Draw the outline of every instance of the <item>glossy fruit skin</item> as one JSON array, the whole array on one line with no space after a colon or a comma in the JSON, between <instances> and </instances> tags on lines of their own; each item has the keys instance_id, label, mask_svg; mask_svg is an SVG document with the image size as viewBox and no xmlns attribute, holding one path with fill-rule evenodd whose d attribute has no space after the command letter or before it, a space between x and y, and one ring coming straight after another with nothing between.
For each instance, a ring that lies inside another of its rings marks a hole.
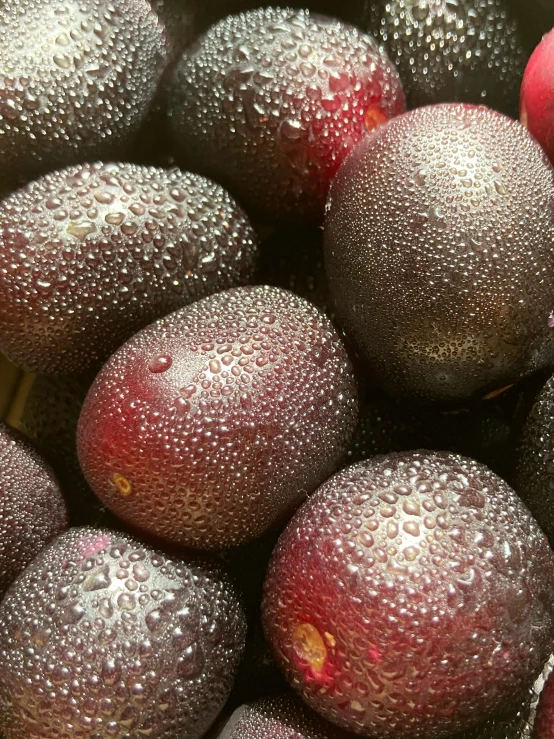
<instances>
[{"instance_id":1,"label":"glossy fruit skin","mask_svg":"<svg viewBox=\"0 0 554 739\"><path fill-rule=\"evenodd\" d=\"M412 108L443 102L464 102L483 104L511 115L517 114L519 88L527 56L518 24L505 0L418 0L367 0L364 25L370 28L396 64L404 85L408 106Z\"/></svg>"},{"instance_id":2,"label":"glossy fruit skin","mask_svg":"<svg viewBox=\"0 0 554 739\"><path fill-rule=\"evenodd\" d=\"M537 707L537 711L533 727L533 739L554 739L554 673L551 672L542 689Z\"/></svg>"},{"instance_id":3,"label":"glossy fruit skin","mask_svg":"<svg viewBox=\"0 0 554 739\"><path fill-rule=\"evenodd\" d=\"M105 737L136 739L146 736L174 739L199 739L207 731L228 696L245 637L244 616L237 593L224 572L208 561L173 558L132 538L108 529L75 528L57 538L32 564L14 584L0 607L0 728L7 739L94 739Z\"/></svg>"},{"instance_id":4,"label":"glossy fruit skin","mask_svg":"<svg viewBox=\"0 0 554 739\"><path fill-rule=\"evenodd\" d=\"M345 156L369 129L404 110L404 99L400 81L394 66L378 48L374 40L357 29L328 17L288 8L266 8L228 17L214 26L185 52L176 68L169 100L170 127L177 154L186 167L212 177L226 186L253 216L269 223L310 221L320 224L329 183Z\"/></svg>"},{"instance_id":5,"label":"glossy fruit skin","mask_svg":"<svg viewBox=\"0 0 554 739\"><path fill-rule=\"evenodd\" d=\"M4 593L11 583L42 549L68 526L68 516L65 503L57 481L51 468L22 436L0 422L0 596Z\"/></svg>"},{"instance_id":6,"label":"glossy fruit skin","mask_svg":"<svg viewBox=\"0 0 554 739\"><path fill-rule=\"evenodd\" d=\"M554 29L545 35L532 54L526 67L521 86L520 103L520 120L544 149L552 162L554 158Z\"/></svg>"},{"instance_id":7,"label":"glossy fruit skin","mask_svg":"<svg viewBox=\"0 0 554 739\"><path fill-rule=\"evenodd\" d=\"M220 733L216 734L215 739L346 739L352 735L339 731L332 725L327 723L298 699L291 695L285 693L261 699L249 705L243 705L235 711Z\"/></svg>"},{"instance_id":8,"label":"glossy fruit skin","mask_svg":"<svg viewBox=\"0 0 554 739\"><path fill-rule=\"evenodd\" d=\"M15 363L30 371L59 375L81 372L100 363L132 334L155 319L214 292L249 282L255 273L258 240L245 213L222 187L198 175L130 164L95 164L78 165L48 174L8 197L0 205L0 347Z\"/></svg>"},{"instance_id":9,"label":"glossy fruit skin","mask_svg":"<svg viewBox=\"0 0 554 739\"><path fill-rule=\"evenodd\" d=\"M135 335L110 358L96 379L83 405L78 428L78 454L84 474L96 494L116 515L132 525L179 544L199 548L221 548L243 543L286 520L301 501L337 468L353 433L357 414L357 386L345 348L329 320L313 306L290 292L270 287L242 287L220 293L166 316Z\"/></svg>"},{"instance_id":10,"label":"glossy fruit skin","mask_svg":"<svg viewBox=\"0 0 554 739\"><path fill-rule=\"evenodd\" d=\"M329 191L324 233L325 263L337 317L366 359L378 382L391 394L424 403L460 404L473 396L480 397L514 383L526 375L554 364L553 322L554 292L549 275L553 271L554 173L541 148L520 124L486 107L458 104L443 104L414 110L381 126L357 146L343 164Z\"/></svg>"},{"instance_id":11,"label":"glossy fruit skin","mask_svg":"<svg viewBox=\"0 0 554 739\"><path fill-rule=\"evenodd\" d=\"M302 506L281 537L268 570L262 611L265 631L282 670L309 705L340 726L367 736L416 739L441 737L477 724L528 686L548 656L553 634L554 555L543 533L509 485L483 466L466 458L446 453L421 451L379 456L351 467L332 477Z\"/></svg>"},{"instance_id":12,"label":"glossy fruit skin","mask_svg":"<svg viewBox=\"0 0 554 739\"><path fill-rule=\"evenodd\" d=\"M530 411L524 426L518 443L516 467L514 481L514 487L529 508L554 547L554 424L553 420L554 406L554 376L552 376L543 387Z\"/></svg>"},{"instance_id":13,"label":"glossy fruit skin","mask_svg":"<svg viewBox=\"0 0 554 739\"><path fill-rule=\"evenodd\" d=\"M0 9L0 31L3 41L0 53L0 67L3 71L0 113L0 191L6 192L44 172L80 161L119 157L130 146L151 105L170 53L170 47L164 29L146 0L92 0L85 4L72 0L8 0Z\"/></svg>"}]
</instances>

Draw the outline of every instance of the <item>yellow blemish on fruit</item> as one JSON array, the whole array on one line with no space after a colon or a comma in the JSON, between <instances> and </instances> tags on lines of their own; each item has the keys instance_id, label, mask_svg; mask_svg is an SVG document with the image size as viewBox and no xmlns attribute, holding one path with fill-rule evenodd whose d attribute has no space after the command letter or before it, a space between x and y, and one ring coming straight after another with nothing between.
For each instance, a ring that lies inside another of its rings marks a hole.
<instances>
[{"instance_id":1,"label":"yellow blemish on fruit","mask_svg":"<svg viewBox=\"0 0 554 739\"><path fill-rule=\"evenodd\" d=\"M327 657L327 650L322 637L316 627L309 623L302 623L295 627L293 634L293 645L296 652L299 657L310 665L315 672L321 672Z\"/></svg>"},{"instance_id":2,"label":"yellow blemish on fruit","mask_svg":"<svg viewBox=\"0 0 554 739\"><path fill-rule=\"evenodd\" d=\"M129 480L124 476L118 473L114 473L112 476L112 480L116 487L119 493L124 497L129 496L132 491L132 486Z\"/></svg>"},{"instance_id":3,"label":"yellow blemish on fruit","mask_svg":"<svg viewBox=\"0 0 554 739\"><path fill-rule=\"evenodd\" d=\"M80 222L76 222L70 221L66 228L67 233L72 235L81 240L84 240L87 236L96 231L96 226L94 223L86 221Z\"/></svg>"},{"instance_id":4,"label":"yellow blemish on fruit","mask_svg":"<svg viewBox=\"0 0 554 739\"><path fill-rule=\"evenodd\" d=\"M328 632L324 632L325 639L331 648L334 648L336 645L336 641L333 635Z\"/></svg>"},{"instance_id":5,"label":"yellow blemish on fruit","mask_svg":"<svg viewBox=\"0 0 554 739\"><path fill-rule=\"evenodd\" d=\"M371 106L364 112L364 124L367 131L370 132L387 121L388 119L387 117L378 106Z\"/></svg>"}]
</instances>

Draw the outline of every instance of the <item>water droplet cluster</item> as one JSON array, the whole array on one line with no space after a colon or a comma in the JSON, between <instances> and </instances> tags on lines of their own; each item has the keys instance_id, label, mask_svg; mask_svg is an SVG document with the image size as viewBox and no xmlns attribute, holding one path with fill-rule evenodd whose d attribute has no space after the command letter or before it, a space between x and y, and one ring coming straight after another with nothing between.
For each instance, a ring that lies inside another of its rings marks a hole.
<instances>
[{"instance_id":1,"label":"water droplet cluster","mask_svg":"<svg viewBox=\"0 0 554 739\"><path fill-rule=\"evenodd\" d=\"M66 507L57 481L49 465L21 438L7 426L0 422L0 593L4 592L15 578L33 559L45 545L66 529L68 524Z\"/></svg>"},{"instance_id":2,"label":"water droplet cluster","mask_svg":"<svg viewBox=\"0 0 554 739\"><path fill-rule=\"evenodd\" d=\"M267 8L231 16L215 25L183 55L175 71L169 102L170 121L175 146L187 167L212 176L223 183L252 213L270 222L305 219L320 222L329 182L346 155L378 117L388 118L404 111L404 99L399 78L394 66L379 49L375 41L352 26L302 10ZM377 116L365 116L372 109Z\"/></svg>"},{"instance_id":3,"label":"water droplet cluster","mask_svg":"<svg viewBox=\"0 0 554 739\"><path fill-rule=\"evenodd\" d=\"M0 346L13 361L31 371L60 374L80 371L103 359L133 333L156 318L211 293L248 282L254 272L258 240L244 212L220 186L198 175L128 164L95 164L78 165L48 174L5 199L0 206Z\"/></svg>"},{"instance_id":4,"label":"water droplet cluster","mask_svg":"<svg viewBox=\"0 0 554 739\"><path fill-rule=\"evenodd\" d=\"M264 628L277 658L289 681L309 704L338 725L366 736L414 739L441 737L476 724L528 686L550 653L554 629L554 556L546 538L521 501L502 479L472 460L447 453L421 451L380 456L346 469L327 481L301 508L280 539L269 566L263 605ZM317 631L327 652L323 665L307 659L305 645L295 638L299 625L308 623Z\"/></svg>"},{"instance_id":5,"label":"water droplet cluster","mask_svg":"<svg viewBox=\"0 0 554 739\"><path fill-rule=\"evenodd\" d=\"M216 735L216 739L341 739L347 739L347 735L323 720L316 714L308 709L301 701L291 695L284 694L258 700L251 704L242 706L237 709L223 728L221 733Z\"/></svg>"},{"instance_id":6,"label":"water droplet cluster","mask_svg":"<svg viewBox=\"0 0 554 739\"><path fill-rule=\"evenodd\" d=\"M403 82L408 104L411 108L442 102L462 102L481 103L509 114L517 114L520 83L527 59L517 21L512 16L505 0L391 0L386 2L370 2L364 22L375 34L396 64Z\"/></svg>"},{"instance_id":7,"label":"water droplet cluster","mask_svg":"<svg viewBox=\"0 0 554 739\"><path fill-rule=\"evenodd\" d=\"M211 724L228 696L243 646L245 631L244 617L236 592L225 575L216 567L206 562L176 559L149 548L128 536L105 529L71 529L40 554L14 585L0 607L0 729L10 739L119 739L147 736L199 739Z\"/></svg>"},{"instance_id":8,"label":"water droplet cluster","mask_svg":"<svg viewBox=\"0 0 554 739\"><path fill-rule=\"evenodd\" d=\"M540 368L554 365L554 336L548 322L554 300L551 276L554 269L554 181L551 167L539 146L519 123L482 106L447 104L419 109L393 119L362 141L345 161L330 189L324 233L325 260L331 296L341 323L367 359L380 384L392 394L425 402L444 401L455 403L502 388Z\"/></svg>"},{"instance_id":9,"label":"water droplet cluster","mask_svg":"<svg viewBox=\"0 0 554 739\"><path fill-rule=\"evenodd\" d=\"M286 518L298 504L337 468L353 433L357 414L357 387L345 348L329 320L310 303L286 291L270 287L237 288L211 296L157 321L134 336L109 359L95 381L83 405L78 430L78 453L85 476L98 496L119 517L140 528L184 545L202 548L220 548L250 540ZM122 497L113 480L114 472L127 478L131 493ZM162 356L173 360L164 372L153 372L151 365Z\"/></svg>"},{"instance_id":10,"label":"water droplet cluster","mask_svg":"<svg viewBox=\"0 0 554 739\"><path fill-rule=\"evenodd\" d=\"M148 111L169 56L169 47L162 27L147 1L140 0L19 0L2 4L0 11L0 70L0 191L10 189L48 170L80 161L118 156L130 145Z\"/></svg>"},{"instance_id":11,"label":"water droplet cluster","mask_svg":"<svg viewBox=\"0 0 554 739\"><path fill-rule=\"evenodd\" d=\"M517 458L514 487L530 509L554 547L554 375L546 383L537 397L528 415L518 443Z\"/></svg>"}]
</instances>

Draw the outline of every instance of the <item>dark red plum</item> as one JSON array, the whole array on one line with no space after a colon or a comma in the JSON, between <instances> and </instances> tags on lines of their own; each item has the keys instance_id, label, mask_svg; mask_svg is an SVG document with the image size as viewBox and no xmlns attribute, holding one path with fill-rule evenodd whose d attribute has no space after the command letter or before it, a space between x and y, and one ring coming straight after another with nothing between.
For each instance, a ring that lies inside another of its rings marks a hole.
<instances>
[{"instance_id":1,"label":"dark red plum","mask_svg":"<svg viewBox=\"0 0 554 739\"><path fill-rule=\"evenodd\" d=\"M554 556L547 539L518 497L503 480L473 460L448 453L419 451L379 456L332 476L299 510L279 540L268 570L262 611L265 630L276 658L286 676L308 704L337 725L368 737L398 739L433 739L468 729L515 699L530 686L551 651L554 629Z\"/></svg>"},{"instance_id":2,"label":"dark red plum","mask_svg":"<svg viewBox=\"0 0 554 739\"><path fill-rule=\"evenodd\" d=\"M325 262L336 315L369 364L376 381L392 395L424 403L464 404L469 398L490 395L530 374L554 365L554 288L550 276L554 270L554 172L543 151L522 125L481 105L444 104L417 109L389 121L359 143L343 164L330 188L324 231Z\"/></svg>"},{"instance_id":3,"label":"dark red plum","mask_svg":"<svg viewBox=\"0 0 554 739\"><path fill-rule=\"evenodd\" d=\"M96 739L100 737L170 739L200 739L217 716L228 695L243 646L245 631L244 615L235 588L222 570L207 561L173 558L130 537L107 529L77 528L62 535L43 551L10 589L0 607L0 728L7 739Z\"/></svg>"},{"instance_id":4,"label":"dark red plum","mask_svg":"<svg viewBox=\"0 0 554 739\"><path fill-rule=\"evenodd\" d=\"M520 120L544 149L551 161L554 161L554 28L542 40L532 54L526 67L521 86L520 103Z\"/></svg>"},{"instance_id":5,"label":"dark red plum","mask_svg":"<svg viewBox=\"0 0 554 739\"><path fill-rule=\"evenodd\" d=\"M518 443L516 467L514 481L514 487L530 509L554 548L554 375L546 383L537 397L526 420Z\"/></svg>"},{"instance_id":6,"label":"dark red plum","mask_svg":"<svg viewBox=\"0 0 554 739\"><path fill-rule=\"evenodd\" d=\"M155 322L128 341L108 361L96 379L83 405L78 428L78 455L87 480L100 499L122 520L175 543L200 548L221 548L243 543L286 520L303 499L338 467L353 433L357 414L357 387L348 355L332 324L315 306L285 290L266 286L238 288L214 295Z\"/></svg>"},{"instance_id":7,"label":"dark red plum","mask_svg":"<svg viewBox=\"0 0 554 739\"><path fill-rule=\"evenodd\" d=\"M343 739L354 738L351 734L337 730L337 728L323 720L298 699L287 694L283 694L261 699L249 705L243 705L237 709L219 733L215 735L214 739Z\"/></svg>"},{"instance_id":8,"label":"dark red plum","mask_svg":"<svg viewBox=\"0 0 554 739\"><path fill-rule=\"evenodd\" d=\"M136 331L159 317L214 292L250 282L254 274L257 252L257 238L245 213L220 186L198 175L137 165L96 163L79 165L46 175L0 202L0 347L14 362L30 371L61 375L83 371L98 364Z\"/></svg>"},{"instance_id":9,"label":"dark red plum","mask_svg":"<svg viewBox=\"0 0 554 739\"><path fill-rule=\"evenodd\" d=\"M0 596L4 592L19 573L30 563L40 550L68 527L67 509L57 481L51 468L30 445L25 439L0 422Z\"/></svg>"},{"instance_id":10,"label":"dark red plum","mask_svg":"<svg viewBox=\"0 0 554 739\"><path fill-rule=\"evenodd\" d=\"M266 8L228 17L217 24L185 51L176 69L169 100L170 127L177 153L186 167L212 177L227 187L253 216L268 222L321 222L329 183L346 155L367 131L404 110L404 97L396 69L372 39L354 27L328 17L288 8Z\"/></svg>"},{"instance_id":11,"label":"dark red plum","mask_svg":"<svg viewBox=\"0 0 554 739\"><path fill-rule=\"evenodd\" d=\"M512 115L517 114L519 89L526 59L522 35L517 22L506 0L395 0L370 0L366 3L365 22L385 47L390 57L396 64L404 85L408 106L412 108L443 102L459 102L480 103Z\"/></svg>"},{"instance_id":12,"label":"dark red plum","mask_svg":"<svg viewBox=\"0 0 554 739\"><path fill-rule=\"evenodd\" d=\"M152 104L165 67L170 59L170 46L163 28L147 0L90 0L86 3L73 0L7 0L0 8L0 34L2 38L0 53L0 192L6 192L47 171L81 161L120 157L129 149Z\"/></svg>"}]
</instances>

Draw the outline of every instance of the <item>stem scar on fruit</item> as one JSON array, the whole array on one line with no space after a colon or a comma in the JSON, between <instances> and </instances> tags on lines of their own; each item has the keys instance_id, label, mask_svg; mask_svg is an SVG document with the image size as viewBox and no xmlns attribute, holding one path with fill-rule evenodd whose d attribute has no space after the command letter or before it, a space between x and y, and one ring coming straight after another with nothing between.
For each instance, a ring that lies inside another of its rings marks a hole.
<instances>
[{"instance_id":1,"label":"stem scar on fruit","mask_svg":"<svg viewBox=\"0 0 554 739\"><path fill-rule=\"evenodd\" d=\"M366 130L370 132L379 126L388 121L388 118L379 107L375 105L371 105L364 113L364 123Z\"/></svg>"},{"instance_id":2,"label":"stem scar on fruit","mask_svg":"<svg viewBox=\"0 0 554 739\"><path fill-rule=\"evenodd\" d=\"M309 623L301 623L296 626L293 632L293 646L296 653L299 658L310 666L315 674L321 673L327 658L327 649L323 639L316 627Z\"/></svg>"},{"instance_id":3,"label":"stem scar on fruit","mask_svg":"<svg viewBox=\"0 0 554 739\"><path fill-rule=\"evenodd\" d=\"M124 476L119 473L114 473L112 476L112 481L116 487L119 493L124 497L126 497L130 495L132 491L132 486L129 480Z\"/></svg>"}]
</instances>

